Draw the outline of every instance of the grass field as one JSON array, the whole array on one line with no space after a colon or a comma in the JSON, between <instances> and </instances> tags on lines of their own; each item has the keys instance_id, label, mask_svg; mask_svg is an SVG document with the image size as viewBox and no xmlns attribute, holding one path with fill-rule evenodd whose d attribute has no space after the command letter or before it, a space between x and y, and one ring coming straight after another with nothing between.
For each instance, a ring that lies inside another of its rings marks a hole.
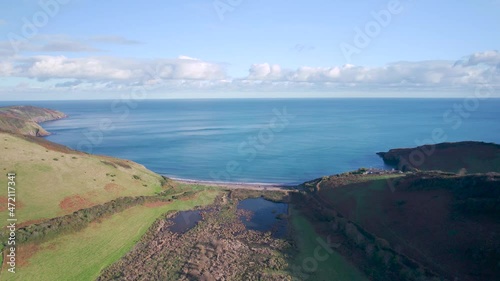
<instances>
[{"instance_id":1,"label":"grass field","mask_svg":"<svg viewBox=\"0 0 500 281\"><path fill-rule=\"evenodd\" d=\"M0 153L1 158L0 169L3 173L0 177L0 187L6 192L0 193L0 218L7 218L6 206L7 200L7 178L5 174L9 172L16 172L16 208L18 223L23 223L60 216L71 213L79 209L107 202L118 197L146 195L153 195L161 190L162 177L150 171L143 166L133 162L109 157L91 155L42 146L35 141L29 141L24 138L5 133L0 133ZM0 227L6 226L6 220L0 220Z\"/></svg>"},{"instance_id":2,"label":"grass field","mask_svg":"<svg viewBox=\"0 0 500 281\"><path fill-rule=\"evenodd\" d=\"M298 211L290 207L290 212L295 236L297 240L298 247L299 252L294 261L293 266L301 268L302 276L296 276L301 280L327 281L332 280L368 280L355 266L350 263L343 257L339 253L335 252L329 255L327 259L321 261L321 258L315 262L312 262L315 256L315 252L321 244L316 239L321 236L316 234L313 227L306 218L301 215ZM320 252L322 257L326 252L323 248ZM315 263L318 266L315 268Z\"/></svg>"},{"instance_id":3,"label":"grass field","mask_svg":"<svg viewBox=\"0 0 500 281\"><path fill-rule=\"evenodd\" d=\"M332 203L332 206L347 205L349 206L344 210L350 214L354 214L350 218L357 222L362 223L362 218L368 218L373 215L383 217L382 211L379 204L371 204L369 203L372 197L387 196L391 194L390 188L387 185L387 180L374 178L372 181L360 182L341 187L334 189L325 188L320 191L322 197Z\"/></svg>"},{"instance_id":4,"label":"grass field","mask_svg":"<svg viewBox=\"0 0 500 281\"><path fill-rule=\"evenodd\" d=\"M495 213L461 213L453 204L458 200L453 192L453 188L457 189L459 184L464 184L463 190L477 189L483 185L482 192L476 191L482 196L487 196L483 192L489 192L492 198L498 193L488 190L487 186L498 186L497 181L479 177L468 179L464 176L461 180L455 180L454 184L439 186L434 185L445 181L428 181L427 187L413 188L407 188L413 183L418 183L425 178L432 178L424 175L415 180L415 176L408 176L401 178L397 183L381 179L367 182L359 182L341 186L331 187L323 186L316 196L319 200L337 211L344 217L356 223L372 234L388 241L390 245L397 248L403 253L444 276L461 276L468 280L491 280L497 270L493 254L488 254L498 248L498 219Z\"/></svg>"},{"instance_id":5,"label":"grass field","mask_svg":"<svg viewBox=\"0 0 500 281\"><path fill-rule=\"evenodd\" d=\"M170 210L184 210L212 203L219 192L212 190L206 190L198 192L194 199L173 201L167 205L154 207L136 206L105 219L99 223L93 223L88 227L81 231L55 238L39 245L28 244L18 248L20 255L17 259L24 264L19 265L16 274L11 274L4 269L0 275L0 280L51 280L70 281L77 280L81 281L90 280L95 280L103 269L119 259L128 252L160 215ZM200 191L201 187L194 187L190 189ZM32 253L30 257L26 253Z\"/></svg>"}]
</instances>

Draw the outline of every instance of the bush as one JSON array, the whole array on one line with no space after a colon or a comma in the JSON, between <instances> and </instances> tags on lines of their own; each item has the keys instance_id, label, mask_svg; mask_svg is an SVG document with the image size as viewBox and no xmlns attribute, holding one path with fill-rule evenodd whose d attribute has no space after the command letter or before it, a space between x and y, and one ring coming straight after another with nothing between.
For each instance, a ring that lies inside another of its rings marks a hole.
<instances>
[{"instance_id":1,"label":"bush","mask_svg":"<svg viewBox=\"0 0 500 281\"><path fill-rule=\"evenodd\" d=\"M18 229L17 234L16 241L20 243L38 241L48 239L63 232L75 231L80 230L87 226L91 222L97 220L105 216L120 212L130 207L148 202L167 201L167 198L156 196L140 196L138 197L122 197L103 204L84 209L78 210L71 214L60 217L50 219L42 223L29 225ZM7 233L3 232L0 236L1 241L7 241L6 237Z\"/></svg>"}]
</instances>

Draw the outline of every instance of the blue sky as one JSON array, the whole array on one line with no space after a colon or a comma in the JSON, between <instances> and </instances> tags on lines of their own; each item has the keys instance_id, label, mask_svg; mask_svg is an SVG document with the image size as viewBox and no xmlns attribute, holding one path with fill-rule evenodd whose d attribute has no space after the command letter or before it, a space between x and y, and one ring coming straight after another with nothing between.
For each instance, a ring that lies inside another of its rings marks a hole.
<instances>
[{"instance_id":1,"label":"blue sky","mask_svg":"<svg viewBox=\"0 0 500 281\"><path fill-rule=\"evenodd\" d=\"M500 0L468 1L410 1L406 0L372 1L197 0L189 1L98 1L66 0L16 1L0 0L0 100L21 99L76 99L115 98L132 91L146 91L149 98L278 97L437 97L466 96L479 87L488 86L498 95L500 67Z\"/></svg>"}]
</instances>

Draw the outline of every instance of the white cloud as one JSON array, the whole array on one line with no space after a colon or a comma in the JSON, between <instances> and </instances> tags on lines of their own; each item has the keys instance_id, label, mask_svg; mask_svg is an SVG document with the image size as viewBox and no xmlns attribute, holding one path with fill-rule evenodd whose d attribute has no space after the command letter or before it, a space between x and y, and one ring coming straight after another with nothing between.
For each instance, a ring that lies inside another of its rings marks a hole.
<instances>
[{"instance_id":1,"label":"white cloud","mask_svg":"<svg viewBox=\"0 0 500 281\"><path fill-rule=\"evenodd\" d=\"M174 66L171 78L176 79L187 79L202 80L221 79L225 77L225 73L220 66L214 64L196 60L180 60L172 66ZM170 64L166 67L170 68Z\"/></svg>"},{"instance_id":2,"label":"white cloud","mask_svg":"<svg viewBox=\"0 0 500 281\"><path fill-rule=\"evenodd\" d=\"M189 57L190 56L181 55L177 58L183 60L198 60L200 59Z\"/></svg>"},{"instance_id":3,"label":"white cloud","mask_svg":"<svg viewBox=\"0 0 500 281\"><path fill-rule=\"evenodd\" d=\"M248 79L251 80L278 80L283 78L283 74L280 66L276 64L272 65L268 63L264 63L260 64L254 64L250 67Z\"/></svg>"},{"instance_id":4,"label":"white cloud","mask_svg":"<svg viewBox=\"0 0 500 281\"><path fill-rule=\"evenodd\" d=\"M43 85L53 85L52 90L76 89L93 91L122 91L139 86L154 87L154 89L173 90L197 90L227 92L264 91L279 91L284 92L301 91L305 92L316 91L359 91L372 92L388 90L400 91L413 90L435 90L439 91L456 90L469 90L479 84L487 83L493 87L500 87L500 54L496 51L474 53L459 61L437 61L397 62L378 67L371 67L348 65L325 67L314 67L304 66L292 71L276 64L264 63L251 65L247 76L243 78L232 78L227 75L224 65L198 59L183 55L173 59L145 60L141 59L109 57L90 57L72 58L64 56L50 56L16 57L0 62L0 77L17 77L35 79L39 81L47 81Z\"/></svg>"},{"instance_id":5,"label":"white cloud","mask_svg":"<svg viewBox=\"0 0 500 281\"><path fill-rule=\"evenodd\" d=\"M14 72L14 68L12 64L13 63L7 62L0 62L0 77L6 77L11 76Z\"/></svg>"},{"instance_id":6,"label":"white cloud","mask_svg":"<svg viewBox=\"0 0 500 281\"><path fill-rule=\"evenodd\" d=\"M500 61L500 54L495 51L472 54L464 61L459 62L451 61L396 62L380 67L368 67L349 65L326 67L312 67L304 66L294 70L284 70L278 65L271 65L267 63L252 65L245 80L280 81L286 81L292 83L306 82L326 85L330 87L334 86L363 87L377 87L381 88L394 87L418 87L453 88L472 86L483 83L489 83L496 85L500 83L500 67L496 67Z\"/></svg>"},{"instance_id":7,"label":"white cloud","mask_svg":"<svg viewBox=\"0 0 500 281\"><path fill-rule=\"evenodd\" d=\"M62 56L40 56L35 57L24 66L24 72L27 77L43 80L57 78L72 78L79 79L102 80L106 79L113 80L121 80L130 79L132 76L132 71L128 69L122 69L113 65L109 62L105 60L94 58L85 58L73 59Z\"/></svg>"},{"instance_id":8,"label":"white cloud","mask_svg":"<svg viewBox=\"0 0 500 281\"><path fill-rule=\"evenodd\" d=\"M109 57L68 58L66 56L37 56L29 58L17 59L14 64L10 63L11 69L5 65L0 73L8 72L12 75L20 77L26 77L40 80L61 79L74 79L92 82L96 81L100 82L105 81L121 82L125 84L136 83L148 83L149 80L168 79L205 80L219 79L223 79L227 76L222 66L212 63L199 60L189 59L140 60L134 59L121 59Z\"/></svg>"},{"instance_id":9,"label":"white cloud","mask_svg":"<svg viewBox=\"0 0 500 281\"><path fill-rule=\"evenodd\" d=\"M464 64L468 66L483 64L490 65L496 65L500 64L500 52L495 50L491 51L479 52L473 54L466 59L465 62L461 62Z\"/></svg>"}]
</instances>

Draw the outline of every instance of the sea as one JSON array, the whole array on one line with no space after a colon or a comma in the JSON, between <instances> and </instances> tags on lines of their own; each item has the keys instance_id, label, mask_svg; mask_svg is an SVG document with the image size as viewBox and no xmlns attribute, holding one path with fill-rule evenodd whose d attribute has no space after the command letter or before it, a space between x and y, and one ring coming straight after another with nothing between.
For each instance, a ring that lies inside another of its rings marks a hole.
<instances>
[{"instance_id":1,"label":"sea","mask_svg":"<svg viewBox=\"0 0 500 281\"><path fill-rule=\"evenodd\" d=\"M53 134L46 139L85 152L113 156L133 160L160 174L174 178L205 181L274 184L296 184L323 176L355 170L361 167L389 169L375 153L393 148L412 147L425 144L471 140L500 143L500 99L476 99L472 98L456 99L337 99L231 99L153 100L33 101L14 102L1 101L0 106L15 105L31 105L45 107L61 111L67 114L69 118L43 123L43 127Z\"/></svg>"}]
</instances>

